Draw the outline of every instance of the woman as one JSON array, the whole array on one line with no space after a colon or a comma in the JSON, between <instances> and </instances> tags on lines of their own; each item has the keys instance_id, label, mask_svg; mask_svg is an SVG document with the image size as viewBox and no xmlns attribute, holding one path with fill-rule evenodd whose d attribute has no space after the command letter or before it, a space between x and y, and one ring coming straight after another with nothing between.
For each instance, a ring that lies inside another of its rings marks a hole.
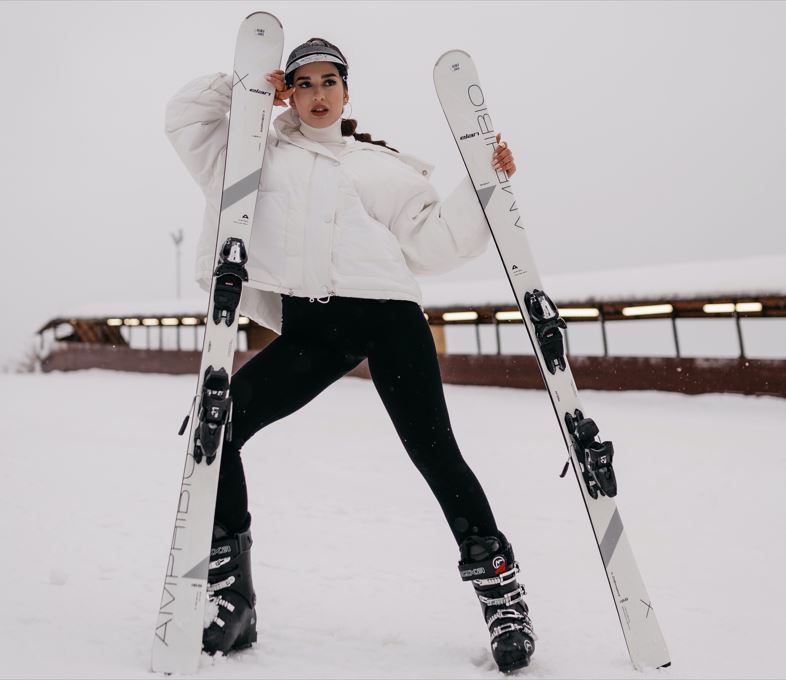
<instances>
[{"instance_id":1,"label":"woman","mask_svg":"<svg viewBox=\"0 0 786 680\"><path fill-rule=\"evenodd\" d=\"M245 648L256 640L255 597L250 573L250 517L240 449L259 429L296 411L366 358L374 384L409 455L437 498L459 548L461 578L472 581L490 632L494 658L503 672L526 666L534 650L533 634L512 548L496 524L482 487L463 459L451 431L433 339L421 307L421 293L413 275L445 271L484 252L491 236L468 178L442 203L429 182L430 166L355 131L357 121L341 119L349 99L347 62L337 46L315 37L292 51L285 69L265 76L276 89L275 105L291 107L276 119L267 146L248 257L249 284L244 287L241 312L281 334L232 376L233 440L223 445L209 576L211 606L202 646L209 653ZM192 81L172 99L167 110L167 135L206 196L205 222L197 262L198 281L208 289L213 266L232 79L220 73ZM512 152L499 137L492 164L511 175L516 171Z\"/></svg>"}]
</instances>

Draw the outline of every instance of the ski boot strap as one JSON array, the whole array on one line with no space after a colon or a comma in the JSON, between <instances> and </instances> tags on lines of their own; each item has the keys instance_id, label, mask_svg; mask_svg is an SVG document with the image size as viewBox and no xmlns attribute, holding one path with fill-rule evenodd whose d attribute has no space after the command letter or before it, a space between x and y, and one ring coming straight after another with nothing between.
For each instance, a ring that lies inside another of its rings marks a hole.
<instances>
[{"instance_id":1,"label":"ski boot strap","mask_svg":"<svg viewBox=\"0 0 786 680\"><path fill-rule=\"evenodd\" d=\"M494 586L504 586L516 583L516 578L520 570L518 562L514 562L507 570L492 577L472 580L475 587L486 588Z\"/></svg>"},{"instance_id":2,"label":"ski boot strap","mask_svg":"<svg viewBox=\"0 0 786 680\"><path fill-rule=\"evenodd\" d=\"M485 587L506 585L514 581L520 570L517 561L508 566L503 555L495 555L486 560L470 563L459 563L459 569L462 581L472 581L474 586Z\"/></svg>"},{"instance_id":3,"label":"ski boot strap","mask_svg":"<svg viewBox=\"0 0 786 680\"><path fill-rule=\"evenodd\" d=\"M516 589L510 591L503 594L498 593L500 597L488 597L483 595L480 591L476 591L476 595L481 603L486 606L499 606L510 607L513 605L524 601L525 589L523 585L518 584Z\"/></svg>"},{"instance_id":4,"label":"ski boot strap","mask_svg":"<svg viewBox=\"0 0 786 680\"><path fill-rule=\"evenodd\" d=\"M242 553L248 551L251 547L253 542L250 531L243 532L213 540L210 555L211 561L226 557L230 558L239 556Z\"/></svg>"},{"instance_id":5,"label":"ski boot strap","mask_svg":"<svg viewBox=\"0 0 786 680\"><path fill-rule=\"evenodd\" d=\"M487 559L474 562L459 562L459 573L462 581L474 581L490 579L494 579L510 570L504 555L499 554L489 556ZM514 562L511 569L518 570L518 563Z\"/></svg>"},{"instance_id":6,"label":"ski boot strap","mask_svg":"<svg viewBox=\"0 0 786 680\"><path fill-rule=\"evenodd\" d=\"M533 639L536 637L529 616L514 609L501 609L491 616L487 622L492 642L499 636L505 633L520 630ZM508 621L497 625L493 624L501 619L504 619Z\"/></svg>"},{"instance_id":7,"label":"ski boot strap","mask_svg":"<svg viewBox=\"0 0 786 680\"><path fill-rule=\"evenodd\" d=\"M228 588L233 585L234 585L237 579L234 575L231 575L226 578L220 581L213 583L208 583L207 589L209 596L221 590Z\"/></svg>"}]
</instances>

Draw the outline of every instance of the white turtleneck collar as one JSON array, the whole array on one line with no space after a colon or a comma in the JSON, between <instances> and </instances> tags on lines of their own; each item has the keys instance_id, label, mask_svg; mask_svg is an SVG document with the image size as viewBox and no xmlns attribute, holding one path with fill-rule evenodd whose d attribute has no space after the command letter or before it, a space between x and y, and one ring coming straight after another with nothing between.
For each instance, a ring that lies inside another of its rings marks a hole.
<instances>
[{"instance_id":1,"label":"white turtleneck collar","mask_svg":"<svg viewBox=\"0 0 786 680\"><path fill-rule=\"evenodd\" d=\"M346 139L341 135L341 124L342 120L340 117L332 124L324 128L316 128L306 124L301 118L299 128L302 134L306 137L321 144L342 144L346 143Z\"/></svg>"}]
</instances>

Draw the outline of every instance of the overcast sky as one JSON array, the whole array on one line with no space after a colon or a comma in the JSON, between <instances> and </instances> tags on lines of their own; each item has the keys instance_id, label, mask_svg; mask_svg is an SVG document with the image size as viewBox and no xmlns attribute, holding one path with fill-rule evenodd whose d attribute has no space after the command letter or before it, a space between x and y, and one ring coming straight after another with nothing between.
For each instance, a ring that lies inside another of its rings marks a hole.
<instances>
[{"instance_id":1,"label":"overcast sky","mask_svg":"<svg viewBox=\"0 0 786 680\"><path fill-rule=\"evenodd\" d=\"M5 264L0 270L1 360L15 354L32 331L60 311L87 302L171 298L175 293L173 230L184 229L183 296L202 295L192 280L194 249L201 223L203 198L163 135L163 113L168 98L192 77L211 72L231 72L235 37L240 20L253 11L267 10L281 18L286 34L285 54L309 37L322 35L340 46L350 62L350 95L360 128L436 165L435 184L444 196L465 173L433 90L432 64L446 50L459 47L473 53L496 124L510 142L521 168L513 182L544 279L551 273L786 252L786 2L555 3L429 2L58 2L0 2L0 61L3 95L0 111L0 166ZM439 280L503 276L493 252Z\"/></svg>"}]
</instances>

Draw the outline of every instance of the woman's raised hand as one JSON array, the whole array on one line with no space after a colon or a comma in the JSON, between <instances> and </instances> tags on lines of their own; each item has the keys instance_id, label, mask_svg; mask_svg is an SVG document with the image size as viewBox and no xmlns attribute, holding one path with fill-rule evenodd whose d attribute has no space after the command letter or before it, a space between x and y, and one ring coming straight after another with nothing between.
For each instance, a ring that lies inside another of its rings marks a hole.
<instances>
[{"instance_id":1,"label":"woman's raised hand","mask_svg":"<svg viewBox=\"0 0 786 680\"><path fill-rule=\"evenodd\" d=\"M285 83L284 76L285 74L283 70L278 69L264 75L266 80L275 87L275 91L274 106L287 106L288 104L286 100L293 94L295 87L287 88Z\"/></svg>"},{"instance_id":2,"label":"woman's raised hand","mask_svg":"<svg viewBox=\"0 0 786 680\"><path fill-rule=\"evenodd\" d=\"M497 142L497 146L494 151L492 158L492 166L495 170L505 172L510 178L516 171L516 166L512 151L508 146L507 142L501 141L501 133L497 133L496 138Z\"/></svg>"}]
</instances>

